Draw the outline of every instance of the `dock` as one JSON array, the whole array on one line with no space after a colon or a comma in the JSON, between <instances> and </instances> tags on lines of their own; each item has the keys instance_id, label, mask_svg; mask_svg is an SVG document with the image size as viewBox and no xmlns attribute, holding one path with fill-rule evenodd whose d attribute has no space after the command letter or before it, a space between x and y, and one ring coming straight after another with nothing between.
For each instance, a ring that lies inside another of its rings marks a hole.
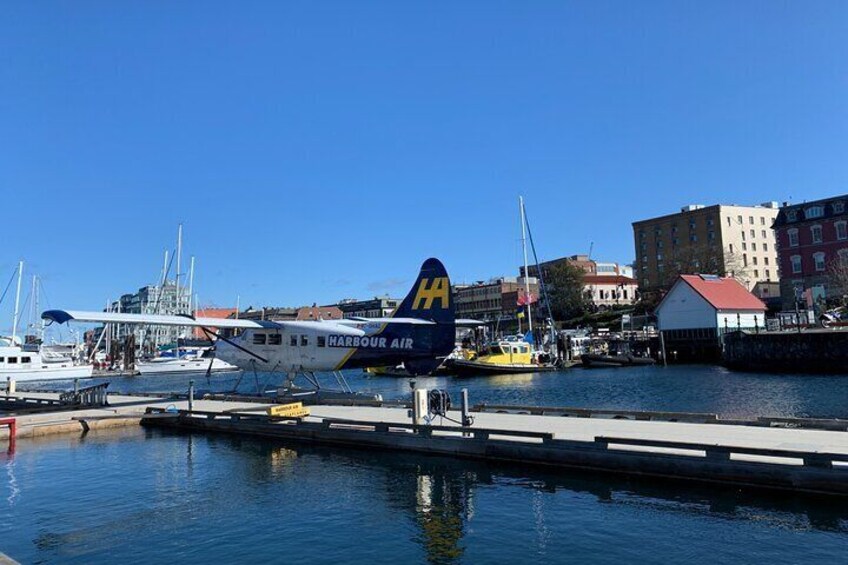
<instances>
[{"instance_id":1,"label":"dock","mask_svg":"<svg viewBox=\"0 0 848 565\"><path fill-rule=\"evenodd\" d=\"M425 454L548 467L772 489L796 492L848 496L848 421L781 418L764 418L748 421L724 420L710 414L661 413L545 407L478 406L473 410L474 424L465 428L459 425L461 414L455 410L426 424L413 424L406 407L376 406L310 405L308 417L269 416L272 399L196 399L190 408L187 398L109 395L106 407L37 412L17 415L17 438L69 432L86 433L96 428L123 425L140 425L197 433L224 433L272 439L276 441ZM53 403L56 394L39 393L31 402ZM20 398L5 397L5 402L22 402ZM0 427L0 439L9 433Z\"/></svg>"}]
</instances>

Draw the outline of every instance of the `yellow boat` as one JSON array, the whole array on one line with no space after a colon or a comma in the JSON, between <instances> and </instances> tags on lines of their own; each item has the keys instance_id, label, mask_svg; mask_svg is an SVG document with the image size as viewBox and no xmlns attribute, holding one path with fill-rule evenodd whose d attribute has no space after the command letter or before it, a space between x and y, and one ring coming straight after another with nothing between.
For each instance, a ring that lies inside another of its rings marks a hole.
<instances>
[{"instance_id":1,"label":"yellow boat","mask_svg":"<svg viewBox=\"0 0 848 565\"><path fill-rule=\"evenodd\" d=\"M529 343L522 341L500 340L489 345L476 356L469 359L450 359L448 368L453 374L460 375L502 374L519 373L532 373L556 370L556 366L538 362Z\"/></svg>"}]
</instances>

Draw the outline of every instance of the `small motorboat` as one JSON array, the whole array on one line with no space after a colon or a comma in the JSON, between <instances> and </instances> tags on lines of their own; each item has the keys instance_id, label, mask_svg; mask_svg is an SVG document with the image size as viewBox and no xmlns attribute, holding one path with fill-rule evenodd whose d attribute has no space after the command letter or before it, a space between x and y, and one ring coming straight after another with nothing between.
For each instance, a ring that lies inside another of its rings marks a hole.
<instances>
[{"instance_id":1,"label":"small motorboat","mask_svg":"<svg viewBox=\"0 0 848 565\"><path fill-rule=\"evenodd\" d=\"M657 362L653 358L647 357L639 357L632 355L612 355L590 354L583 354L581 358L582 365L587 368L614 367L618 367L642 365L653 365Z\"/></svg>"}]
</instances>

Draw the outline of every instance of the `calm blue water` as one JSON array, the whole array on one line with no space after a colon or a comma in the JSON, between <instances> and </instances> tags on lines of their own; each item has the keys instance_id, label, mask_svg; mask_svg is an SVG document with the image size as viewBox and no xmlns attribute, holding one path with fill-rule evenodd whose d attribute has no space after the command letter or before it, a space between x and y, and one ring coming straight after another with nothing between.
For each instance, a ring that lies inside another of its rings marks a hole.
<instances>
[{"instance_id":1,"label":"calm blue water","mask_svg":"<svg viewBox=\"0 0 848 565\"><path fill-rule=\"evenodd\" d=\"M86 436L19 442L15 457L0 454L0 550L25 563L256 562L351 563L512 563L530 560L606 563L844 563L848 558L848 505L844 500L786 496L616 477L570 471L554 472L411 455L296 447L268 441L223 436L181 435L135 428L118 432L96 432ZM419 379L428 388L469 389L472 402L711 412L740 418L760 415L848 417L848 378L732 373L718 367L682 366L592 370L574 369L562 373L462 379L446 378ZM347 374L355 390L380 393L389 399L409 396L409 380ZM186 378L156 377L111 379L110 389L118 391L184 391ZM231 390L238 380L231 374L196 379L197 387L218 391ZM281 382L277 375L243 375L239 389L248 392ZM54 388L67 388L70 383L52 383Z\"/></svg>"},{"instance_id":2,"label":"calm blue water","mask_svg":"<svg viewBox=\"0 0 848 565\"><path fill-rule=\"evenodd\" d=\"M643 410L700 412L715 413L728 417L750 417L763 416L848 418L848 376L781 375L732 372L717 366L694 365L664 367L658 366L588 370L577 367L563 372L459 379L451 377L418 379L418 384L430 388L446 388L458 400L459 389L468 387L472 404L484 402L494 403ZM381 394L387 399L410 397L409 379L367 376L352 371L347 373L349 382L354 390ZM188 384L186 377L160 377L111 378L110 391L186 391ZM238 390L248 393L283 381L279 375L243 374ZM221 391L233 389L238 377L231 375L213 375L209 382L202 376L194 380L198 389ZM335 385L331 376L323 375L322 382L330 389ZM68 388L70 383L50 383L53 388ZM49 385L29 385L46 389Z\"/></svg>"},{"instance_id":3,"label":"calm blue water","mask_svg":"<svg viewBox=\"0 0 848 565\"><path fill-rule=\"evenodd\" d=\"M182 435L134 428L115 432L95 432L85 436L20 442L15 457L0 455L0 550L24 563L211 563L255 562L346 563L516 563L529 561L610 563L844 563L848 555L848 506L842 501L775 496L722 489L663 484L563 471L555 473L421 456L286 446L275 442L211 435Z\"/></svg>"}]
</instances>

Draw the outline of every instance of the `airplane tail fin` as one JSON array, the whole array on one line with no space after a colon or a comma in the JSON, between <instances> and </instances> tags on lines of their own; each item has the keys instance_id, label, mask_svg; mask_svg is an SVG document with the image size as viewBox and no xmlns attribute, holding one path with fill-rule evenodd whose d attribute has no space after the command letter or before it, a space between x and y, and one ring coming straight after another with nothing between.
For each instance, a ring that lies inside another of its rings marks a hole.
<instances>
[{"instance_id":1,"label":"airplane tail fin","mask_svg":"<svg viewBox=\"0 0 848 565\"><path fill-rule=\"evenodd\" d=\"M425 319L441 324L455 324L455 307L449 277L443 264L437 258L431 258L424 261L418 276L409 293L393 314L393 318L410 318Z\"/></svg>"}]
</instances>

